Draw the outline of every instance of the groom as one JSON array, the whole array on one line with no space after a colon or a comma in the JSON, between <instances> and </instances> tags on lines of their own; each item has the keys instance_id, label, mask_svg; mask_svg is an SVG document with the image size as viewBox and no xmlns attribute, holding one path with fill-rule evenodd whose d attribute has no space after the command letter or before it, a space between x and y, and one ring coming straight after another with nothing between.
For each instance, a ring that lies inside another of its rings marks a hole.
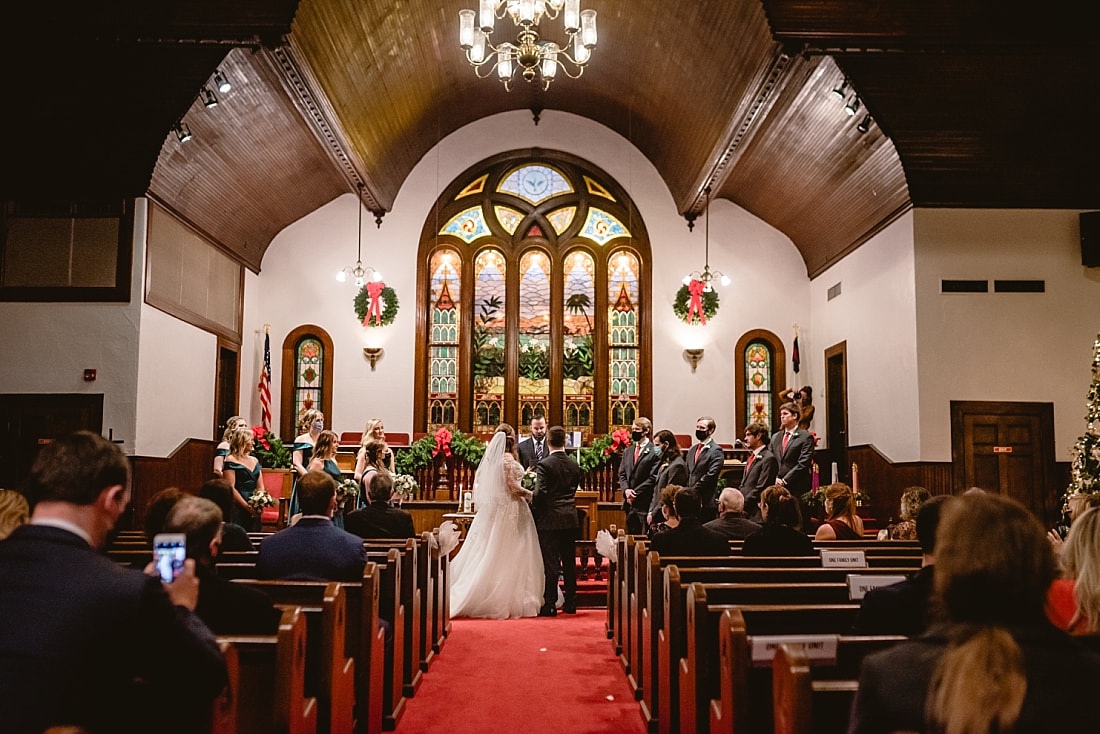
<instances>
[{"instance_id":1,"label":"groom","mask_svg":"<svg viewBox=\"0 0 1100 734\"><path fill-rule=\"evenodd\" d=\"M547 436L549 454L536 465L537 480L532 499L532 512L538 534L545 572L544 603L539 612L539 616L556 616L557 589L559 573L563 576L565 585L563 613L576 614L576 589L575 538L579 527L575 503L575 494L583 475L576 462L565 454L566 432L560 425L549 428Z\"/></svg>"}]
</instances>

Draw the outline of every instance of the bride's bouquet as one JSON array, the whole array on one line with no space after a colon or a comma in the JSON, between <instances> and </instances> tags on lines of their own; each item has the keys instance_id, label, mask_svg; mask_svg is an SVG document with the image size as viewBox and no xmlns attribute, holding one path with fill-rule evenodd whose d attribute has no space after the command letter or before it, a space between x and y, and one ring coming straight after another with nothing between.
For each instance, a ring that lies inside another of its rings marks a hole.
<instances>
[{"instance_id":1,"label":"bride's bouquet","mask_svg":"<svg viewBox=\"0 0 1100 734\"><path fill-rule=\"evenodd\" d=\"M533 492L537 484L537 475L535 471L529 470L524 473L520 481L520 484L523 489Z\"/></svg>"},{"instance_id":2,"label":"bride's bouquet","mask_svg":"<svg viewBox=\"0 0 1100 734\"><path fill-rule=\"evenodd\" d=\"M247 502L255 514L261 514L264 508L277 506L278 501L274 498L263 488L257 488L248 499Z\"/></svg>"},{"instance_id":3,"label":"bride's bouquet","mask_svg":"<svg viewBox=\"0 0 1100 734\"><path fill-rule=\"evenodd\" d=\"M358 497L360 490L359 483L354 480L349 478L341 481L337 486L336 496L338 507L343 508L348 501Z\"/></svg>"}]
</instances>

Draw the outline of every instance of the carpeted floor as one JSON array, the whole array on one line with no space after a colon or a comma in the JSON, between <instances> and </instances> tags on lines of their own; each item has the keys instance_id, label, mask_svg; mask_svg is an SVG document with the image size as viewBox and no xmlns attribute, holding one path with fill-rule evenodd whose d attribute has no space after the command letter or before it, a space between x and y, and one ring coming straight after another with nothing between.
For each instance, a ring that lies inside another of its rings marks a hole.
<instances>
[{"instance_id":1,"label":"carpeted floor","mask_svg":"<svg viewBox=\"0 0 1100 734\"><path fill-rule=\"evenodd\" d=\"M645 734L639 707L630 693L623 671L604 632L606 610L584 608L574 615L516 620L454 620L451 634L398 725L397 734L513 732L532 734Z\"/></svg>"}]
</instances>

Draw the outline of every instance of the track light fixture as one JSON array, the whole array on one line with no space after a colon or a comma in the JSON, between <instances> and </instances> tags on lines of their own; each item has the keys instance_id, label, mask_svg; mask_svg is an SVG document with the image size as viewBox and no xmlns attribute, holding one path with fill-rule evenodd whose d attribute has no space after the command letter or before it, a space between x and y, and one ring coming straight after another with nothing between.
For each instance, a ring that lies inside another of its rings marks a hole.
<instances>
[{"instance_id":1,"label":"track light fixture","mask_svg":"<svg viewBox=\"0 0 1100 734\"><path fill-rule=\"evenodd\" d=\"M173 130L179 142L182 143L186 142L192 139L192 135L186 123L179 121L174 125Z\"/></svg>"},{"instance_id":2,"label":"track light fixture","mask_svg":"<svg viewBox=\"0 0 1100 734\"><path fill-rule=\"evenodd\" d=\"M203 103L208 108L212 108L217 106L218 102L216 95L209 87L203 87L200 93Z\"/></svg>"},{"instance_id":3,"label":"track light fixture","mask_svg":"<svg viewBox=\"0 0 1100 734\"><path fill-rule=\"evenodd\" d=\"M832 90L832 93L837 96L841 99L843 99L847 96L849 83L846 77L841 84L837 87Z\"/></svg>"},{"instance_id":4,"label":"track light fixture","mask_svg":"<svg viewBox=\"0 0 1100 734\"><path fill-rule=\"evenodd\" d=\"M861 106L861 101L858 95L853 95L852 99L845 105L845 111L848 116L854 116Z\"/></svg>"},{"instance_id":5,"label":"track light fixture","mask_svg":"<svg viewBox=\"0 0 1100 734\"><path fill-rule=\"evenodd\" d=\"M868 113L863 119L857 126L857 130L861 133L867 133L869 130L871 122L871 117Z\"/></svg>"},{"instance_id":6,"label":"track light fixture","mask_svg":"<svg viewBox=\"0 0 1100 734\"><path fill-rule=\"evenodd\" d=\"M224 94L230 91L231 85L226 76L219 68L215 73L213 78L214 82L218 89L218 91Z\"/></svg>"}]
</instances>

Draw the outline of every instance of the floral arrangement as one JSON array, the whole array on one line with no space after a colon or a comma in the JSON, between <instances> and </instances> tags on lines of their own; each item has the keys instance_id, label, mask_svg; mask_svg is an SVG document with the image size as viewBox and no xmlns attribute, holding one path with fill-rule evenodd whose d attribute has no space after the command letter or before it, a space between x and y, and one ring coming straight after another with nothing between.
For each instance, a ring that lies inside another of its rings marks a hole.
<instances>
[{"instance_id":1,"label":"floral arrangement","mask_svg":"<svg viewBox=\"0 0 1100 734\"><path fill-rule=\"evenodd\" d=\"M630 433L625 429L619 429L611 433L593 438L590 447L580 449L577 453L577 461L583 472L588 473L604 466L611 461L612 456L621 453L622 449L631 445Z\"/></svg>"},{"instance_id":2,"label":"floral arrangement","mask_svg":"<svg viewBox=\"0 0 1100 734\"><path fill-rule=\"evenodd\" d=\"M260 426L252 426L251 430L254 437L254 454L259 460L262 468L281 469L291 468L292 463L292 451L284 445L283 441L269 431Z\"/></svg>"},{"instance_id":3,"label":"floral arrangement","mask_svg":"<svg viewBox=\"0 0 1100 734\"><path fill-rule=\"evenodd\" d=\"M537 484L537 474L531 470L527 470L521 478L520 484L523 489L533 492Z\"/></svg>"},{"instance_id":4,"label":"floral arrangement","mask_svg":"<svg viewBox=\"0 0 1100 734\"><path fill-rule=\"evenodd\" d=\"M1077 440L1071 450L1071 481L1066 493L1066 499L1075 494L1087 494L1100 491L1100 333L1094 343L1094 350L1092 364L1092 381L1087 395L1086 430Z\"/></svg>"},{"instance_id":5,"label":"floral arrangement","mask_svg":"<svg viewBox=\"0 0 1100 734\"><path fill-rule=\"evenodd\" d=\"M258 514L262 512L264 508L277 506L278 501L274 498L263 488L257 488L248 499L247 502L254 512Z\"/></svg>"},{"instance_id":6,"label":"floral arrangement","mask_svg":"<svg viewBox=\"0 0 1100 734\"><path fill-rule=\"evenodd\" d=\"M414 499L419 491L419 486L414 477L408 474L399 474L393 477L394 493L400 503L407 499Z\"/></svg>"},{"instance_id":7,"label":"floral arrangement","mask_svg":"<svg viewBox=\"0 0 1100 734\"><path fill-rule=\"evenodd\" d=\"M359 484L354 479L345 479L338 483L336 493L337 502L339 507L344 507L348 500L354 500L359 496L360 490Z\"/></svg>"}]
</instances>

